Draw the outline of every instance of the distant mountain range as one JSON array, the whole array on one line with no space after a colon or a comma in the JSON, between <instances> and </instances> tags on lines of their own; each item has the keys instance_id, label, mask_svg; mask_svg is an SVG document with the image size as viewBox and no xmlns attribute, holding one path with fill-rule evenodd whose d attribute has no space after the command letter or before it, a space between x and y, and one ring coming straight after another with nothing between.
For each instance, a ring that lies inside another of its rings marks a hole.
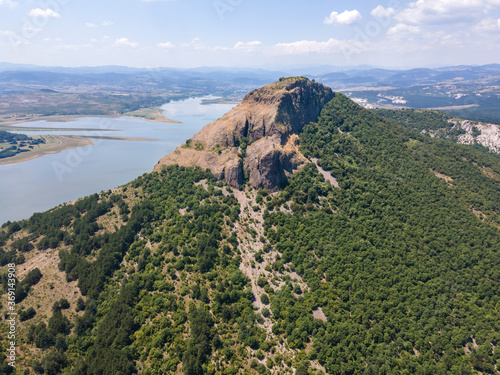
<instances>
[{"instance_id":1,"label":"distant mountain range","mask_svg":"<svg viewBox=\"0 0 500 375\"><path fill-rule=\"evenodd\" d=\"M182 78L198 78L236 81L240 80L271 81L283 76L296 74L321 81L353 83L385 84L404 83L412 84L426 82L438 82L446 80L473 80L497 75L500 81L500 64L491 64L479 66L468 66L464 65L438 68L418 68L406 70L373 68L369 67L345 68L333 66L312 66L300 68L284 68L276 70L249 68L205 67L185 69L173 68L137 68L122 66L72 67L43 66L6 63L0 63L0 72L12 74L14 72L44 72L60 74L81 75L105 74L136 75L153 74L161 77Z\"/></svg>"}]
</instances>

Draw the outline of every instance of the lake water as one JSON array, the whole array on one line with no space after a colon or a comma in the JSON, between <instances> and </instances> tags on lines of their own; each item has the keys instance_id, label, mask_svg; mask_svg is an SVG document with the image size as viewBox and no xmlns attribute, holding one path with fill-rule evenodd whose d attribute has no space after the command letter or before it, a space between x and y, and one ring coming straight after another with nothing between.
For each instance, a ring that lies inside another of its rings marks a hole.
<instances>
[{"instance_id":1,"label":"lake water","mask_svg":"<svg viewBox=\"0 0 500 375\"><path fill-rule=\"evenodd\" d=\"M56 154L48 155L22 163L0 166L0 225L6 222L29 218L33 213L45 211L63 203L98 192L120 186L153 169L158 160L173 150L184 141L190 138L207 124L219 118L232 108L235 104L218 104L202 105L202 98L192 98L186 100L170 102L162 107L165 116L183 123L155 123L133 118L85 118L63 123L52 123L41 121L22 124L22 126L67 129L66 131L36 132L23 132L28 135L49 134L151 138L157 141L123 141L94 139L95 145L68 150ZM71 128L103 129L99 131L72 131Z\"/></svg>"}]
</instances>

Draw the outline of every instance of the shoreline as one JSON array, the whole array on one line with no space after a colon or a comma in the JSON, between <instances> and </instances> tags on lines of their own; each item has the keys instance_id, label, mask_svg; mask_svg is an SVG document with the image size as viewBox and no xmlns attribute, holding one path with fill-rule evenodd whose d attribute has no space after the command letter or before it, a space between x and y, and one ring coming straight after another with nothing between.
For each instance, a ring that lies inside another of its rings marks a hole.
<instances>
[{"instance_id":1,"label":"shoreline","mask_svg":"<svg viewBox=\"0 0 500 375\"><path fill-rule=\"evenodd\" d=\"M180 124L182 122L165 117L161 108L159 107L151 107L149 108L144 108L134 111L124 113L121 117L126 117L140 119L151 122L158 123L176 123Z\"/></svg>"},{"instance_id":2,"label":"shoreline","mask_svg":"<svg viewBox=\"0 0 500 375\"><path fill-rule=\"evenodd\" d=\"M82 118L96 117L97 118L117 118L121 116L109 115L58 115L56 116L33 116L29 118L18 118L11 120L4 121L0 121L0 127L4 126L7 127L14 127L11 125L18 125L24 123L39 121L53 122L58 123L68 122ZM40 128L43 129L52 129L50 128Z\"/></svg>"},{"instance_id":3,"label":"shoreline","mask_svg":"<svg viewBox=\"0 0 500 375\"><path fill-rule=\"evenodd\" d=\"M15 127L12 125L17 125L30 122L41 121L57 123L60 122L62 123L77 120L81 118L133 118L155 123L172 123L181 124L182 122L168 118L162 115L157 108L149 108L147 112L134 115L134 113L139 111L125 113L121 115L66 115L44 116L37 116L35 115L29 118L19 118L3 121L0 117L0 127ZM39 128L42 130L61 130L56 128ZM152 117L151 111L154 111L154 117ZM68 129L61 129L66 130Z\"/></svg>"},{"instance_id":4,"label":"shoreline","mask_svg":"<svg viewBox=\"0 0 500 375\"><path fill-rule=\"evenodd\" d=\"M150 138L130 137L124 137L104 136L90 136L80 135L77 137L88 139L110 140L121 141L132 141L136 142L139 141L152 142L159 141L159 139Z\"/></svg>"},{"instance_id":5,"label":"shoreline","mask_svg":"<svg viewBox=\"0 0 500 375\"><path fill-rule=\"evenodd\" d=\"M29 161L46 155L59 153L63 151L75 148L94 145L95 143L93 140L82 137L76 136L48 135L43 135L48 142L48 143L40 145L38 148L25 152L20 153L8 158L0 159L0 166L15 164Z\"/></svg>"},{"instance_id":6,"label":"shoreline","mask_svg":"<svg viewBox=\"0 0 500 375\"><path fill-rule=\"evenodd\" d=\"M75 135L56 135L44 134L43 136L47 142L46 144L37 145L35 149L19 153L11 157L0 159L0 166L15 164L29 161L46 155L59 153L70 149L95 145L94 140L137 141L158 141L158 139L131 137L97 136ZM94 129L86 128L72 129L49 127L20 127L15 125L30 123L28 122L42 121L55 123L60 122L68 122L84 118L132 118L157 123L182 123L165 117L161 114L160 108L147 108L146 110L131 116L124 114L120 116L112 115L71 115L49 116L34 116L30 118L18 118L10 121L2 122L0 119L0 130L13 131L43 131L45 132L70 130L75 131L116 131L116 129Z\"/></svg>"},{"instance_id":7,"label":"shoreline","mask_svg":"<svg viewBox=\"0 0 500 375\"><path fill-rule=\"evenodd\" d=\"M56 154L66 150L88 146L92 146L95 144L94 139L102 140L125 141L131 141L135 142L139 141L154 142L159 140L157 139L147 138L129 137L95 136L83 136L71 135L67 136L63 135L42 135L50 142L47 144L43 144L37 149L19 153L14 156L2 159L0 159L0 166L20 163L28 161L51 154Z\"/></svg>"}]
</instances>

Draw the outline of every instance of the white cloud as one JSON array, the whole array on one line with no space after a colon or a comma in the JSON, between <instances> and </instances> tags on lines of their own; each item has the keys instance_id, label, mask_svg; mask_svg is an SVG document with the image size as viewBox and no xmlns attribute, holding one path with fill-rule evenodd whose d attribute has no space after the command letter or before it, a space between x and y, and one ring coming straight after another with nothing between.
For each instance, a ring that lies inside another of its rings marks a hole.
<instances>
[{"instance_id":1,"label":"white cloud","mask_svg":"<svg viewBox=\"0 0 500 375\"><path fill-rule=\"evenodd\" d=\"M288 43L279 43L274 46L275 51L282 54L296 54L319 53L329 53L341 51L345 48L348 42L332 38L327 41L322 42L305 40Z\"/></svg>"},{"instance_id":2,"label":"white cloud","mask_svg":"<svg viewBox=\"0 0 500 375\"><path fill-rule=\"evenodd\" d=\"M10 30L0 30L0 35L3 36L9 36L14 34L14 32Z\"/></svg>"},{"instance_id":3,"label":"white cloud","mask_svg":"<svg viewBox=\"0 0 500 375\"><path fill-rule=\"evenodd\" d=\"M56 12L49 8L45 10L44 10L40 8L35 8L37 9L32 9L28 14L28 16L34 17L53 18L60 18L61 16L60 14Z\"/></svg>"},{"instance_id":4,"label":"white cloud","mask_svg":"<svg viewBox=\"0 0 500 375\"><path fill-rule=\"evenodd\" d=\"M96 24L92 23L86 23L86 27L91 28L95 28L100 27Z\"/></svg>"},{"instance_id":5,"label":"white cloud","mask_svg":"<svg viewBox=\"0 0 500 375\"><path fill-rule=\"evenodd\" d=\"M475 31L482 32L497 31L500 27L500 20L497 20L493 18L486 18L479 22L475 27Z\"/></svg>"},{"instance_id":6,"label":"white cloud","mask_svg":"<svg viewBox=\"0 0 500 375\"><path fill-rule=\"evenodd\" d=\"M132 42L127 39L129 38L120 38L115 41L115 46L120 47L136 48L140 45L136 42Z\"/></svg>"},{"instance_id":7,"label":"white cloud","mask_svg":"<svg viewBox=\"0 0 500 375\"><path fill-rule=\"evenodd\" d=\"M388 18L393 16L397 13L396 12L394 8L386 8L380 5L379 5L371 11L371 15L374 17L379 18Z\"/></svg>"},{"instance_id":8,"label":"white cloud","mask_svg":"<svg viewBox=\"0 0 500 375\"><path fill-rule=\"evenodd\" d=\"M233 48L235 50L240 50L249 52L254 51L256 47L258 47L262 45L262 42L258 41L242 42L240 41L236 43Z\"/></svg>"},{"instance_id":9,"label":"white cloud","mask_svg":"<svg viewBox=\"0 0 500 375\"><path fill-rule=\"evenodd\" d=\"M410 23L414 24L450 22L459 21L463 21L483 12L485 3L484 0L418 0L418 1L410 3L409 7L400 12L395 18L402 23Z\"/></svg>"},{"instance_id":10,"label":"white cloud","mask_svg":"<svg viewBox=\"0 0 500 375\"><path fill-rule=\"evenodd\" d=\"M170 42L166 42L164 43L159 43L157 46L164 49L169 49L175 47L173 46L175 45Z\"/></svg>"},{"instance_id":11,"label":"white cloud","mask_svg":"<svg viewBox=\"0 0 500 375\"><path fill-rule=\"evenodd\" d=\"M500 0L485 0L486 4L485 3L485 8L489 10L498 6L500 6Z\"/></svg>"},{"instance_id":12,"label":"white cloud","mask_svg":"<svg viewBox=\"0 0 500 375\"><path fill-rule=\"evenodd\" d=\"M113 22L109 21L104 21L100 24L105 27L110 26L114 25L113 24Z\"/></svg>"},{"instance_id":13,"label":"white cloud","mask_svg":"<svg viewBox=\"0 0 500 375\"><path fill-rule=\"evenodd\" d=\"M0 6L5 6L9 8L13 8L17 6L18 4L18 3L12 0L0 0Z\"/></svg>"},{"instance_id":14,"label":"white cloud","mask_svg":"<svg viewBox=\"0 0 500 375\"><path fill-rule=\"evenodd\" d=\"M387 31L387 35L390 36L397 37L401 37L408 34L416 34L420 33L421 29L417 26L404 24L400 23L392 27Z\"/></svg>"},{"instance_id":15,"label":"white cloud","mask_svg":"<svg viewBox=\"0 0 500 375\"><path fill-rule=\"evenodd\" d=\"M323 23L326 24L349 25L359 21L362 17L358 10L354 10L350 11L347 10L339 14L338 12L334 11L327 17L324 19Z\"/></svg>"}]
</instances>

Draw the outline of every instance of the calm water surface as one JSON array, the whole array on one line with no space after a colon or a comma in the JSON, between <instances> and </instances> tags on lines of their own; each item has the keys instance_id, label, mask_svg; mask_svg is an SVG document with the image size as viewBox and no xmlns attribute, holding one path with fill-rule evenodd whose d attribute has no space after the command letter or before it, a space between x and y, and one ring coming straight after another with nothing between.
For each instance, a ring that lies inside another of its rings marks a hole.
<instances>
[{"instance_id":1,"label":"calm water surface","mask_svg":"<svg viewBox=\"0 0 500 375\"><path fill-rule=\"evenodd\" d=\"M201 104L202 98L193 98L185 100L170 102L162 107L166 117L182 122L181 124L161 123L154 123L132 118L84 118L64 123L52 123L41 121L22 124L31 127L67 128L67 131L48 132L23 132L29 135L50 134L153 138L157 141L121 141L94 139L95 145L64 151L58 154L48 155L29 161L0 167L0 225L5 222L29 218L33 213L46 211L62 203L122 185L153 169L158 160L173 150L180 144L191 137L205 125L217 119L232 108L235 104L217 104L205 105ZM103 129L98 131L76 131L71 128Z\"/></svg>"}]
</instances>

